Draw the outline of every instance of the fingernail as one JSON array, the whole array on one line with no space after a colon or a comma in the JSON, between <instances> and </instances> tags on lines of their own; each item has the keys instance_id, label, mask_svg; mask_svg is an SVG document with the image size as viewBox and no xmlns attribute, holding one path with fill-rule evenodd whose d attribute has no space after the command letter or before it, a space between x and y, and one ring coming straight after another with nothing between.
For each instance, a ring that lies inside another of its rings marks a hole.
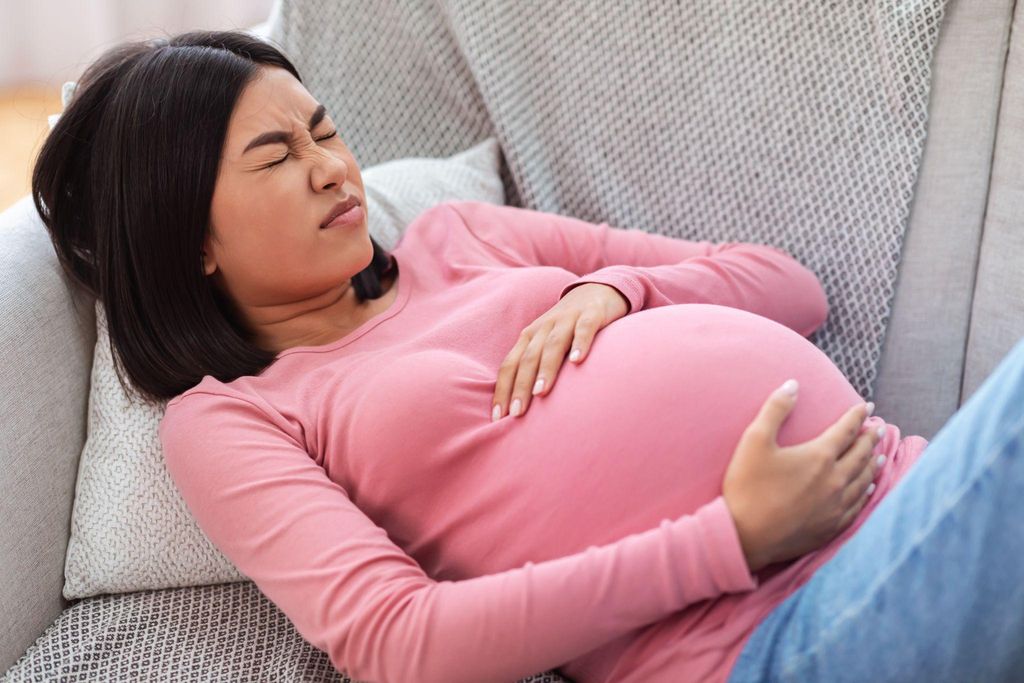
<instances>
[{"instance_id":1,"label":"fingernail","mask_svg":"<svg viewBox=\"0 0 1024 683\"><path fill-rule=\"evenodd\" d=\"M876 484L872 481L867 488L866 495L870 496L875 490L876 488Z\"/></svg>"},{"instance_id":2,"label":"fingernail","mask_svg":"<svg viewBox=\"0 0 1024 683\"><path fill-rule=\"evenodd\" d=\"M789 379L779 388L782 393L792 396L796 394L798 387L798 382L794 379Z\"/></svg>"},{"instance_id":3,"label":"fingernail","mask_svg":"<svg viewBox=\"0 0 1024 683\"><path fill-rule=\"evenodd\" d=\"M511 405L510 414L513 416L518 416L520 412L521 406L521 400L517 398L513 400Z\"/></svg>"},{"instance_id":4,"label":"fingernail","mask_svg":"<svg viewBox=\"0 0 1024 683\"><path fill-rule=\"evenodd\" d=\"M543 388L544 384L544 379L540 377L536 382L533 388L532 393L534 395L538 394Z\"/></svg>"},{"instance_id":5,"label":"fingernail","mask_svg":"<svg viewBox=\"0 0 1024 683\"><path fill-rule=\"evenodd\" d=\"M501 414L501 404L495 404L492 410L492 417L491 415L492 422L498 420Z\"/></svg>"},{"instance_id":6,"label":"fingernail","mask_svg":"<svg viewBox=\"0 0 1024 683\"><path fill-rule=\"evenodd\" d=\"M868 402L867 405L866 411L866 415L868 416L872 415L874 410L875 406L874 402Z\"/></svg>"},{"instance_id":7,"label":"fingernail","mask_svg":"<svg viewBox=\"0 0 1024 683\"><path fill-rule=\"evenodd\" d=\"M876 460L877 466L879 468L883 466L886 460L886 455L882 454L879 454Z\"/></svg>"},{"instance_id":8,"label":"fingernail","mask_svg":"<svg viewBox=\"0 0 1024 683\"><path fill-rule=\"evenodd\" d=\"M581 354L580 349L573 349L569 357L570 361L576 361L580 358Z\"/></svg>"},{"instance_id":9,"label":"fingernail","mask_svg":"<svg viewBox=\"0 0 1024 683\"><path fill-rule=\"evenodd\" d=\"M887 426L883 425L879 427L878 427L876 431L877 434L879 438L880 439L885 438L884 437L886 433L886 427Z\"/></svg>"}]
</instances>

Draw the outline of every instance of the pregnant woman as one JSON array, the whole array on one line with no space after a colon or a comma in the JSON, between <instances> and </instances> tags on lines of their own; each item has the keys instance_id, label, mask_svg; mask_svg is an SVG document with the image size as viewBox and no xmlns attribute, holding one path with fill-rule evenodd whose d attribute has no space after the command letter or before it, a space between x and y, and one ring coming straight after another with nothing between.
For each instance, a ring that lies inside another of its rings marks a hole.
<instances>
[{"instance_id":1,"label":"pregnant woman","mask_svg":"<svg viewBox=\"0 0 1024 683\"><path fill-rule=\"evenodd\" d=\"M443 203L418 215L389 254L370 237L360 170L332 122L279 50L241 32L198 32L115 47L91 66L42 149L32 190L66 272L103 301L117 358L132 385L151 400L168 400L159 432L169 473L203 532L341 671L362 682L504 682L557 667L575 682L1010 680L1023 671L1024 547L1017 508L1024 488L1024 343L1019 344L930 444L874 416L834 364L808 338L828 317L825 293L814 274L781 249L765 245L687 241L530 210L468 201Z\"/></svg>"}]
</instances>

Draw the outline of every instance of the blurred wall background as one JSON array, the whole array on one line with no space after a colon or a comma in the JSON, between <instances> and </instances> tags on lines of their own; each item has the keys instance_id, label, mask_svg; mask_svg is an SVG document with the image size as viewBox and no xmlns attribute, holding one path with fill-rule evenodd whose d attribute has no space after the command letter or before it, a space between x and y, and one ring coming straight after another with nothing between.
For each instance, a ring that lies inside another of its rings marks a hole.
<instances>
[{"instance_id":1,"label":"blurred wall background","mask_svg":"<svg viewBox=\"0 0 1024 683\"><path fill-rule=\"evenodd\" d=\"M40 0L0 0L0 212L29 193L30 169L49 128L47 116L61 112L60 89L63 82L77 79L91 62L108 48L122 41L171 34L194 29L245 29L264 22L270 15L274 0Z\"/></svg>"}]
</instances>

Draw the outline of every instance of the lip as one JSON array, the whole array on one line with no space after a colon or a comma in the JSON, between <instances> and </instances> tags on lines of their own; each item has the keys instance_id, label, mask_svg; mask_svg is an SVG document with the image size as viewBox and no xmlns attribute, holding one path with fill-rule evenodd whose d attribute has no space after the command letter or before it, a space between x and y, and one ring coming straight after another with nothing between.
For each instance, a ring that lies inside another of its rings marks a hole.
<instances>
[{"instance_id":1,"label":"lip","mask_svg":"<svg viewBox=\"0 0 1024 683\"><path fill-rule=\"evenodd\" d=\"M340 216L346 219L357 219L361 216L349 215L356 213L363 214L361 210L353 213L353 209L361 207L361 200L355 195L350 195L343 200L335 205L326 215L320 226L321 229L329 227L336 222L347 222L347 220L335 221Z\"/></svg>"}]
</instances>

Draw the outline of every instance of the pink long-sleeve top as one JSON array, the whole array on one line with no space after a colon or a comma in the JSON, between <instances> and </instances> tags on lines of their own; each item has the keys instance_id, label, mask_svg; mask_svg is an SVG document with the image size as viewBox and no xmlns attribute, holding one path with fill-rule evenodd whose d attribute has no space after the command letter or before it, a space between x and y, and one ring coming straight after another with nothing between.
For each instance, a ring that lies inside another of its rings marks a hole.
<instances>
[{"instance_id":1,"label":"pink long-sleeve top","mask_svg":"<svg viewBox=\"0 0 1024 683\"><path fill-rule=\"evenodd\" d=\"M791 377L800 380L800 397L777 437L782 447L812 439L862 399L831 360L807 338L827 319L827 298L815 274L781 249L760 244L689 241L532 210L464 201L443 203L417 216L392 251L398 264L397 296L389 308L332 344L287 348L262 373L224 383L210 376L169 402L159 430L169 474L203 532L342 672L359 681L394 683L506 683L555 667L576 683L725 681L745 641L762 618L800 586L858 529L928 443L891 425L875 452L888 454L875 493L850 527L821 549L750 574L720 484L742 432L774 389ZM586 282L609 284L628 300L631 312L598 332L588 355L579 365L564 361L549 395L534 397L526 414L492 422L489 413L499 366L522 330L575 286Z\"/></svg>"}]
</instances>

